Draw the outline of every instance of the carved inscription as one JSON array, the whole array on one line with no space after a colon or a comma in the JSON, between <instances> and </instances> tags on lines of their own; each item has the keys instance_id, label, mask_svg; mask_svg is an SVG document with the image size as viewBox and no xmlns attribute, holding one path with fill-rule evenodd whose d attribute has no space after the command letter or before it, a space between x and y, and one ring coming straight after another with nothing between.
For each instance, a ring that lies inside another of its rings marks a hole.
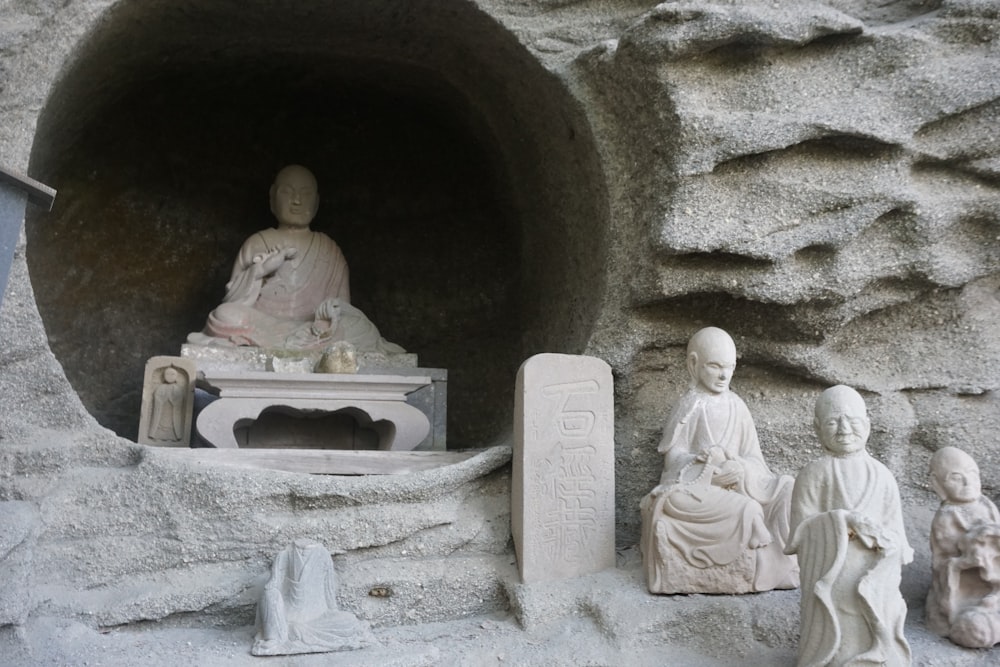
<instances>
[{"instance_id":1,"label":"carved inscription","mask_svg":"<svg viewBox=\"0 0 1000 667\"><path fill-rule=\"evenodd\" d=\"M513 523L522 579L526 581L561 578L596 571L614 565L614 495L612 393L610 369L602 360L586 357L550 354L533 357L520 369L517 394L522 427L516 437Z\"/></svg>"},{"instance_id":2,"label":"carved inscription","mask_svg":"<svg viewBox=\"0 0 1000 667\"><path fill-rule=\"evenodd\" d=\"M589 442L597 418L592 410L570 408L574 396L596 394L601 387L594 379L581 382L552 384L541 388L542 398L556 401L557 407L553 420L560 439L557 443L558 458L544 459L538 470L535 492L540 502L534 505L533 520L540 524L542 541L541 548L547 558L573 564L594 558L592 539L599 527L597 500L597 479L594 471L593 460L597 450ZM541 436L538 426L539 418L536 410L536 433Z\"/></svg>"},{"instance_id":3,"label":"carved inscription","mask_svg":"<svg viewBox=\"0 0 1000 667\"><path fill-rule=\"evenodd\" d=\"M594 411L575 409L567 409L573 396L594 394L600 391L600 384L594 380L580 382L556 384L543 387L541 392L544 397L556 399L559 403L558 412L556 416L556 422L560 435L566 438L578 440L588 438L593 430L595 419Z\"/></svg>"}]
</instances>

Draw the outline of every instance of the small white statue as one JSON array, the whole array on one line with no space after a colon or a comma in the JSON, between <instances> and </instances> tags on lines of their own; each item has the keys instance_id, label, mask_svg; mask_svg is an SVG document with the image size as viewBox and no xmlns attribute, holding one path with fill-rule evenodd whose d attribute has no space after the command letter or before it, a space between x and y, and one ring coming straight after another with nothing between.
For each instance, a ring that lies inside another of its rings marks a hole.
<instances>
[{"instance_id":1,"label":"small white statue","mask_svg":"<svg viewBox=\"0 0 1000 667\"><path fill-rule=\"evenodd\" d=\"M278 173L270 190L271 209L279 227L262 230L245 241L234 264L224 301L210 313L204 330L188 335L188 343L205 346L253 346L270 349L321 350L338 341L351 342L360 353L370 351L400 353L404 349L382 339L375 327L360 310L350 305L349 272L347 262L337 244L328 236L309 227L318 210L319 198L316 179L307 168L291 164Z\"/></svg>"},{"instance_id":2,"label":"small white statue","mask_svg":"<svg viewBox=\"0 0 1000 667\"><path fill-rule=\"evenodd\" d=\"M930 479L932 486L942 501L931 525L932 581L926 604L927 625L933 631L960 645L973 648L988 648L1000 642L1000 514L992 501L982 495L978 465L968 454L956 447L944 447L931 456Z\"/></svg>"},{"instance_id":3,"label":"small white statue","mask_svg":"<svg viewBox=\"0 0 1000 667\"><path fill-rule=\"evenodd\" d=\"M744 402L728 388L736 365L735 343L725 331L710 326L693 335L687 349L687 364L693 385L676 405L664 429L658 451L664 455L664 467L660 482L642 501L642 553L649 591L656 593L738 593L795 587L799 581L796 559L783 553L789 530L789 508L793 478L774 474L764 461L753 420Z\"/></svg>"},{"instance_id":4,"label":"small white statue","mask_svg":"<svg viewBox=\"0 0 1000 667\"><path fill-rule=\"evenodd\" d=\"M798 554L801 571L801 600L799 665L889 665L896 667L910 664L910 649L902 631L907 609L899 590L902 565L912 561L913 555L904 531L900 498L896 481L886 467L868 454L865 448L871 428L863 398L850 387L839 385L823 391L816 404L814 425L826 456L807 465L796 478L792 502L791 523L792 535L787 552Z\"/></svg>"},{"instance_id":5,"label":"small white statue","mask_svg":"<svg viewBox=\"0 0 1000 667\"><path fill-rule=\"evenodd\" d=\"M321 544L305 540L297 540L278 554L272 566L272 572L257 608L256 634L251 653L255 655L285 655L359 649L372 645L376 641L367 623L360 621L351 613L339 610L336 597L337 578L329 552Z\"/></svg>"}]
</instances>

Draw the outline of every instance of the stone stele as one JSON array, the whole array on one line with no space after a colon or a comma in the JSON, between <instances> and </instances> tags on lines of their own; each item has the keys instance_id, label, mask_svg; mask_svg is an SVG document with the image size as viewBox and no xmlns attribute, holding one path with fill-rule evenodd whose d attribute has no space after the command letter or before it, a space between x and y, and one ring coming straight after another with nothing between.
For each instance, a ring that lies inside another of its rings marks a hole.
<instances>
[{"instance_id":1,"label":"stone stele","mask_svg":"<svg viewBox=\"0 0 1000 667\"><path fill-rule=\"evenodd\" d=\"M979 469L975 461L961 449L949 446L937 450L930 461L930 483L942 501L931 525L930 542L932 561L932 578L925 609L926 622L930 629L960 645L973 648L988 648L1000 642L1000 515L994 503L982 494Z\"/></svg>"},{"instance_id":2,"label":"stone stele","mask_svg":"<svg viewBox=\"0 0 1000 667\"><path fill-rule=\"evenodd\" d=\"M558 354L537 354L523 363L517 375L515 394L515 425L512 490L512 529L521 581L527 583L562 579L600 571L615 565L615 548L613 383L610 365L594 357Z\"/></svg>"},{"instance_id":3,"label":"stone stele","mask_svg":"<svg viewBox=\"0 0 1000 667\"><path fill-rule=\"evenodd\" d=\"M138 440L141 444L186 447L190 445L196 373L195 363L188 359L170 356L155 356L148 360L145 368Z\"/></svg>"},{"instance_id":4,"label":"stone stele","mask_svg":"<svg viewBox=\"0 0 1000 667\"><path fill-rule=\"evenodd\" d=\"M327 652L358 649L373 645L376 641L367 623L358 620L354 614L339 610L337 599L337 576L329 553L323 545L307 540L296 540L277 555L272 566L271 576L266 585L257 609L256 632L252 653L259 656Z\"/></svg>"}]
</instances>

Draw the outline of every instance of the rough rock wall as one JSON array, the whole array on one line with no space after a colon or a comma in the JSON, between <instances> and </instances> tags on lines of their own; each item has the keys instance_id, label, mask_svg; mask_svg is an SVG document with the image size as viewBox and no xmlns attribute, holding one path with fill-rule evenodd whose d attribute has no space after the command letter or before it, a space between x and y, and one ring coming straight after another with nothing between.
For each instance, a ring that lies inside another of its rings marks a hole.
<instances>
[{"instance_id":1,"label":"rough rock wall","mask_svg":"<svg viewBox=\"0 0 1000 667\"><path fill-rule=\"evenodd\" d=\"M4 528L29 526L15 533L27 554L9 565L32 573L27 583L15 578L5 594L15 598L2 622L22 622L29 613L85 619L90 625L109 626L140 620L162 620L191 613L250 625L274 553L299 537L321 541L334 554L342 584L343 605L379 626L435 621L490 611L505 605L502 583L513 571L510 553L508 448L495 448L467 462L432 471L392 477L344 477L289 474L216 465L194 465L176 452L92 437L48 442L31 448L6 448L0 455L4 466L25 471L5 483L5 494L27 500L5 502Z\"/></svg>"},{"instance_id":2,"label":"rough rock wall","mask_svg":"<svg viewBox=\"0 0 1000 667\"><path fill-rule=\"evenodd\" d=\"M594 334L593 351L613 359L619 382L619 511L622 542L635 538L637 517L628 511L655 482L660 466L654 451L668 407L687 382L682 347L695 329L711 323L733 332L742 358L733 386L749 403L774 469L791 474L819 452L810 426L814 396L835 382L853 385L867 396L875 426L871 447L923 503L928 452L948 444L971 450L981 463L988 494L998 489L995 435L999 423L997 389L1000 256L998 14L994 3L789 3L667 2L650 9L612 39L581 54L574 64L615 140L607 149L617 167L615 218L617 246L605 324Z\"/></svg>"},{"instance_id":3,"label":"rough rock wall","mask_svg":"<svg viewBox=\"0 0 1000 667\"><path fill-rule=\"evenodd\" d=\"M733 332L743 359L733 387L748 401L774 469L792 474L818 451L809 426L813 399L826 384L851 383L866 392L875 425L871 448L902 478L904 495L927 504L923 473L930 450L949 443L972 451L980 461L988 494L1000 486L996 454L998 338L998 146L1000 17L992 2L801 3L496 1L478 2L565 85L583 110L599 151L610 200L608 260L602 306L587 351L610 361L616 373L619 546L637 541L638 500L655 482L661 465L654 451L662 421L684 386L683 346L694 329L712 323ZM351 598L366 600L362 614L383 623L428 620L505 604L497 583L508 567L506 477L488 465L436 495L420 489L396 489L411 500L388 502L384 491L361 483L191 468L117 438L96 425L80 404L46 342L20 247L0 317L0 502L4 526L0 562L5 581L21 581L0 596L0 624L22 621L30 612L88 616L98 624L212 611L246 619L249 592L272 554L289 536L322 535L355 577ZM0 8L0 104L4 112L0 151L6 165L27 168L35 124L49 90L110 2L79 0L62 3L23 0ZM366 589L391 579L401 594L386 613ZM435 571L448 593L424 604L420 587ZM396 505L387 515L358 510L356 502ZM408 568L422 548L428 552L416 577ZM451 524L465 526L456 542L446 535ZM444 559L459 554L470 576Z\"/></svg>"}]
</instances>

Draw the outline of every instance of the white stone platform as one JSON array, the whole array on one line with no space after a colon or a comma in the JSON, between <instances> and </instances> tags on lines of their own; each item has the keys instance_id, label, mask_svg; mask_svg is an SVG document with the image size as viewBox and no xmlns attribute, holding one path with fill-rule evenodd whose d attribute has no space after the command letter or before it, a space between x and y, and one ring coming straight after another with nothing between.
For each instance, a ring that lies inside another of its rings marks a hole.
<instances>
[{"instance_id":1,"label":"white stone platform","mask_svg":"<svg viewBox=\"0 0 1000 667\"><path fill-rule=\"evenodd\" d=\"M407 395L432 386L433 380L430 375L275 373L259 371L214 371L204 372L204 382L219 391L219 398L202 410L197 419L196 427L202 437L217 448L239 448L234 431L240 424L255 420L266 410L272 408L286 408L307 413L333 413L344 410L362 412L371 422L371 426L378 434L378 450L411 450L422 444L431 432L431 420L425 412L407 403Z\"/></svg>"}]
</instances>

